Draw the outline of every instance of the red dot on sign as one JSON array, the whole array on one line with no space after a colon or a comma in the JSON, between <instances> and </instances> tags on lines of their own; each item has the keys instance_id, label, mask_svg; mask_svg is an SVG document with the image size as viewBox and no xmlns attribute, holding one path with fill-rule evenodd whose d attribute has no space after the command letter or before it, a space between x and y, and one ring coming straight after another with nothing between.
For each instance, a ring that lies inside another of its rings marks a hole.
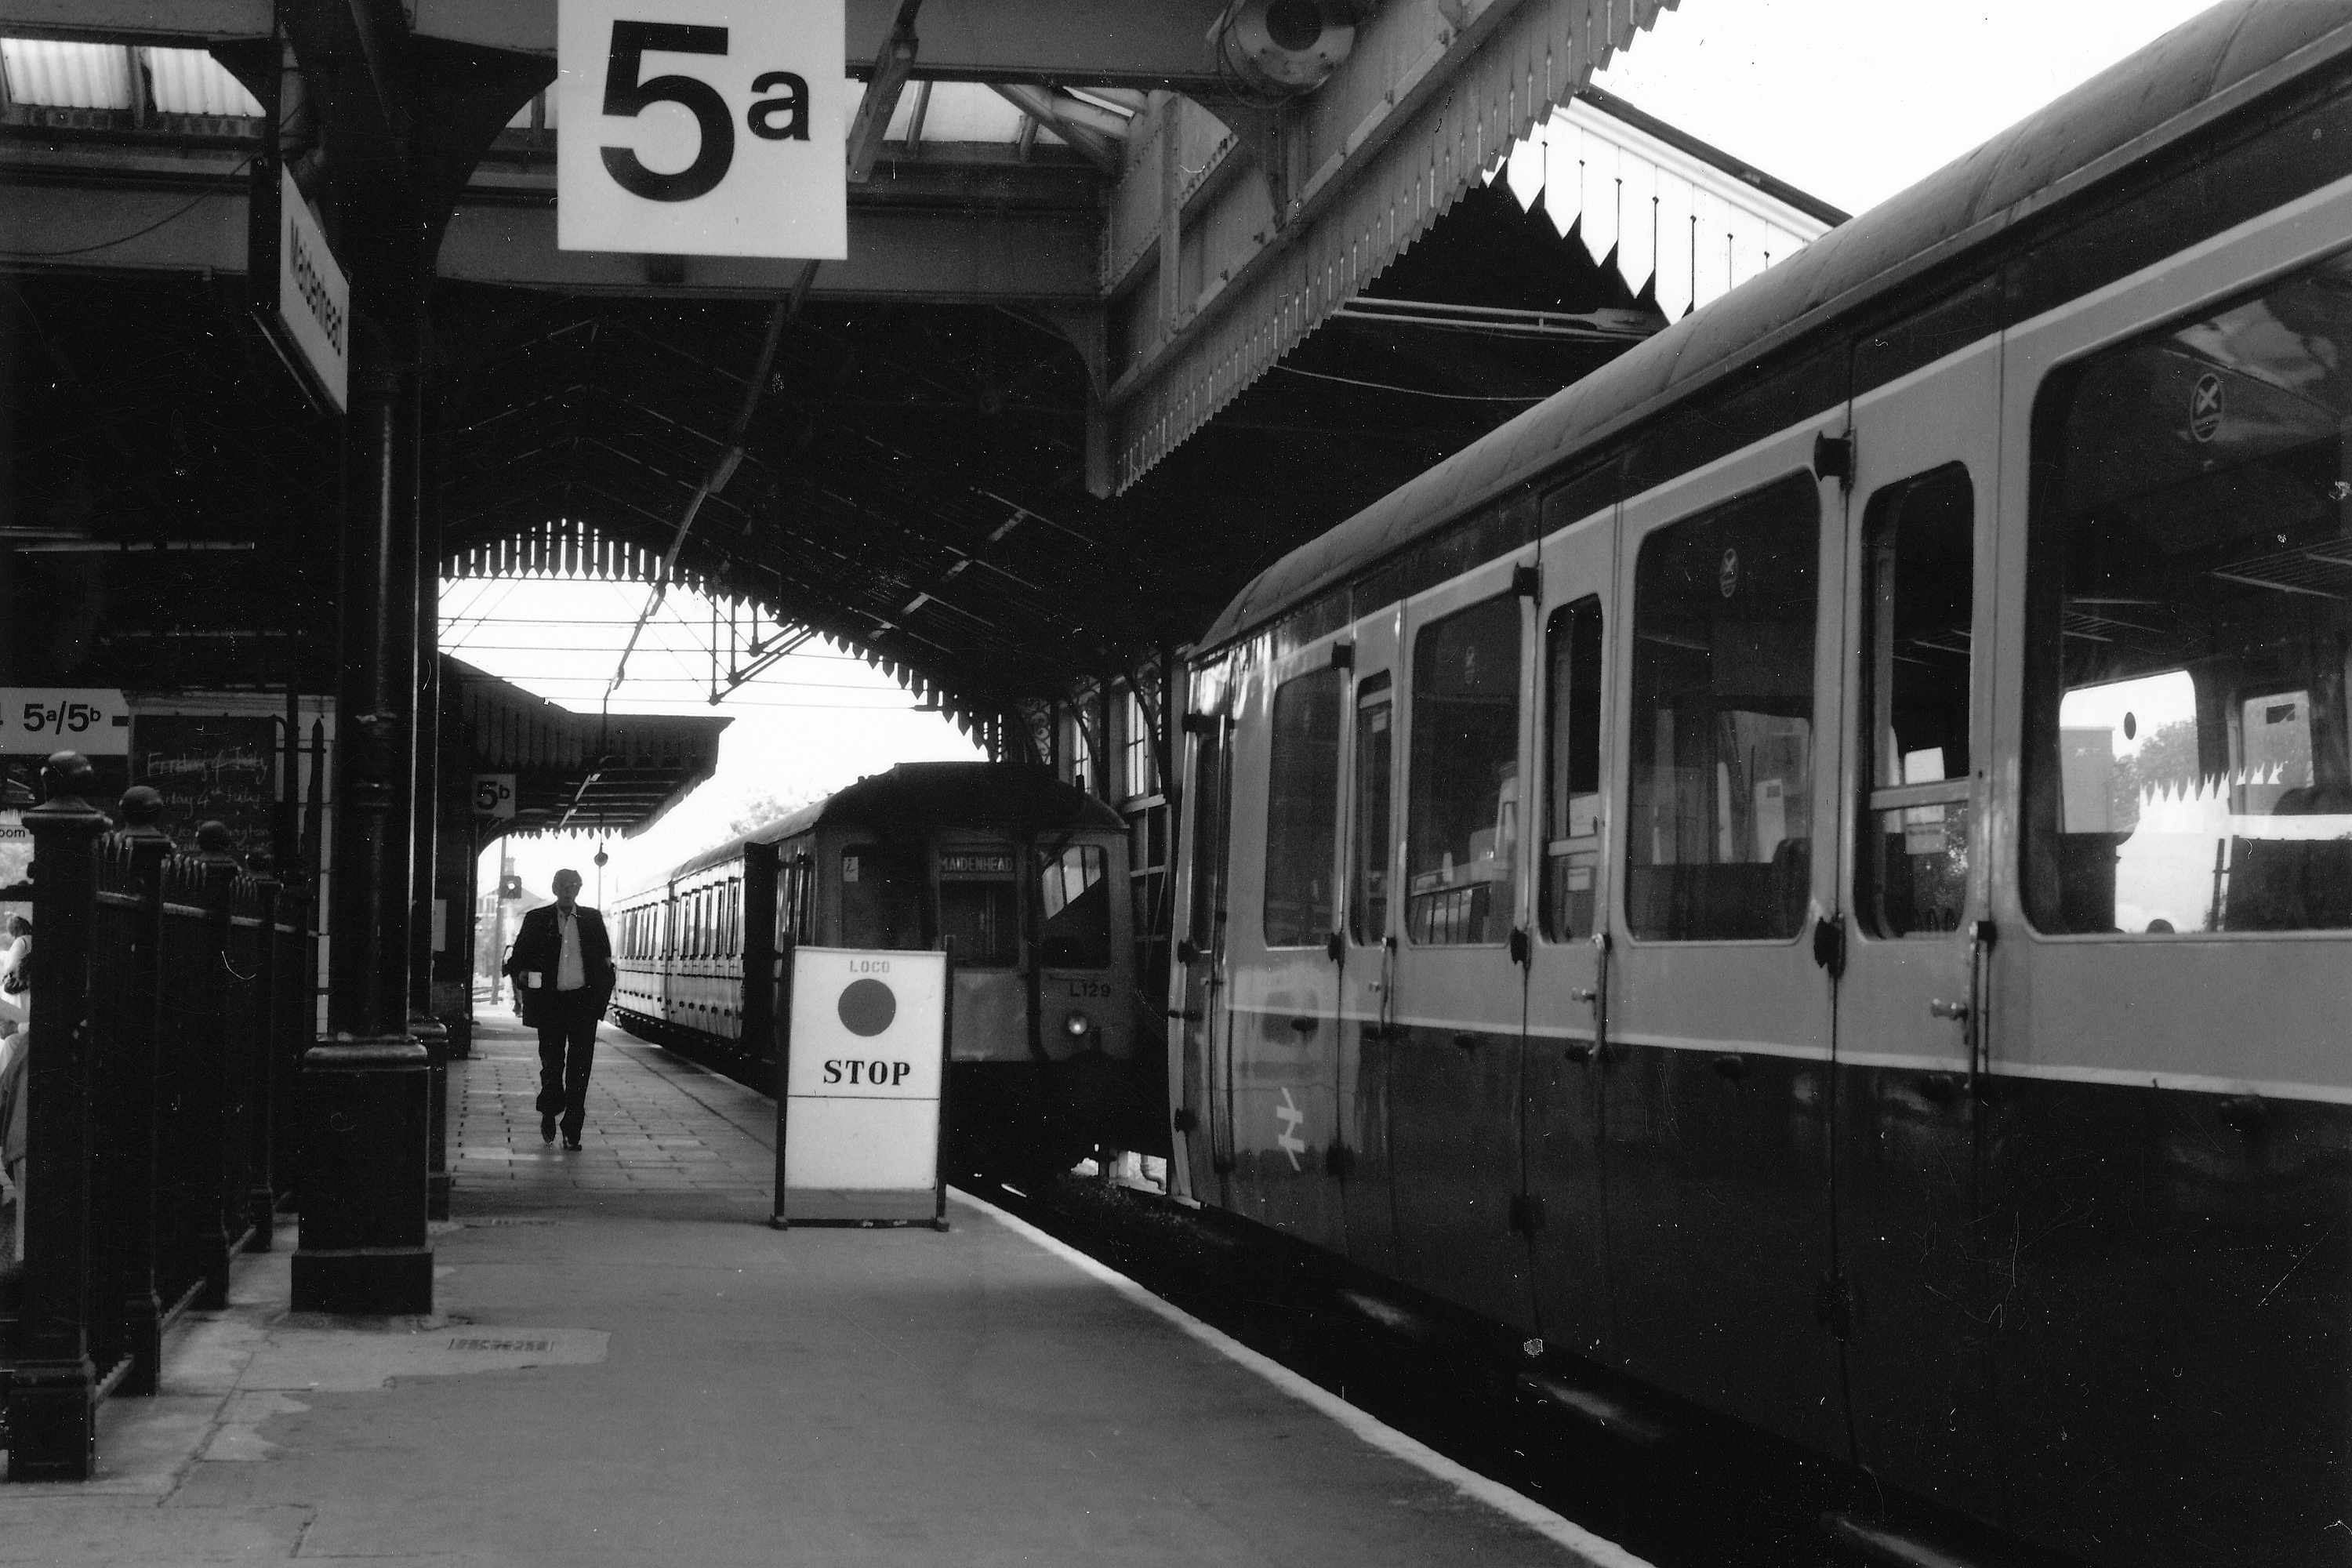
<instances>
[{"instance_id":1,"label":"red dot on sign","mask_svg":"<svg viewBox=\"0 0 2352 1568\"><path fill-rule=\"evenodd\" d=\"M896 1012L896 996L885 983L870 978L862 978L854 982L844 990L837 1004L837 1012L843 1025L854 1034L862 1037L878 1036L892 1025Z\"/></svg>"}]
</instances>

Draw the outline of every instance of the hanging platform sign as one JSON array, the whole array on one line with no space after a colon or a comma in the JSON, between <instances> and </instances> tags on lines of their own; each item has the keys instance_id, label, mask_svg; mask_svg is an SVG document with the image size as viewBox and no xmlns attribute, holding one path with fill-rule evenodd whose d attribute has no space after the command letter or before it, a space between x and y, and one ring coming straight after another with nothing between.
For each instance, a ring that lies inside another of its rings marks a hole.
<instances>
[{"instance_id":1,"label":"hanging platform sign","mask_svg":"<svg viewBox=\"0 0 2352 1568\"><path fill-rule=\"evenodd\" d=\"M560 0L558 15L558 247L566 250L825 259L846 258L845 99L844 0Z\"/></svg>"},{"instance_id":2,"label":"hanging platform sign","mask_svg":"<svg viewBox=\"0 0 2352 1568\"><path fill-rule=\"evenodd\" d=\"M0 688L0 755L44 758L57 751L72 750L87 757L126 756L130 749L131 721L125 697L120 689Z\"/></svg>"},{"instance_id":3,"label":"hanging platform sign","mask_svg":"<svg viewBox=\"0 0 2352 1568\"><path fill-rule=\"evenodd\" d=\"M945 952L800 948L794 949L783 1090L778 1100L777 1169L772 1225L930 1225L947 1229L940 1152L948 1035L948 960Z\"/></svg>"},{"instance_id":4,"label":"hanging platform sign","mask_svg":"<svg viewBox=\"0 0 2352 1568\"><path fill-rule=\"evenodd\" d=\"M347 410L351 321L350 289L344 271L329 248L322 230L284 165L271 159L272 169L257 169L251 194L248 274L255 314L269 342L315 404Z\"/></svg>"}]
</instances>

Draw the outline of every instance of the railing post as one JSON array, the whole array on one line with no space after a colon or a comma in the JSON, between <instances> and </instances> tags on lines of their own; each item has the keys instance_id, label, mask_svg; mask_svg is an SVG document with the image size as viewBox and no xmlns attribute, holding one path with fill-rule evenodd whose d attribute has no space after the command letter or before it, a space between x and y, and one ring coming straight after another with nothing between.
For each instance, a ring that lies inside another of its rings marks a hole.
<instances>
[{"instance_id":1,"label":"railing post","mask_svg":"<svg viewBox=\"0 0 2352 1568\"><path fill-rule=\"evenodd\" d=\"M228 1021L230 896L238 868L226 850L228 837L225 826L209 820L199 827L197 855L193 858L203 918L192 980L195 1009L184 1103L190 1119L189 1219L196 1273L202 1283L192 1304L199 1310L215 1310L226 1306L232 1238L226 1226L231 1197L243 1198L229 1189L233 1047Z\"/></svg>"},{"instance_id":2,"label":"railing post","mask_svg":"<svg viewBox=\"0 0 2352 1568\"><path fill-rule=\"evenodd\" d=\"M26 1245L16 1288L8 1388L10 1481L88 1479L94 1464L96 1375L89 1350L90 1237L89 1165L91 1145L90 941L97 912L98 839L109 822L85 797L94 784L89 763L78 753L62 751L50 756L43 771L45 803L22 817L35 842L35 910L38 937L30 1015L18 1047L27 1051L27 1139L23 1190Z\"/></svg>"},{"instance_id":3,"label":"railing post","mask_svg":"<svg viewBox=\"0 0 2352 1568\"><path fill-rule=\"evenodd\" d=\"M125 1344L131 1364L117 1392L131 1395L152 1395L159 1384L163 1321L158 1279L158 1115L163 927L163 865L171 849L171 841L157 825L163 805L159 792L142 784L124 793L121 806L124 826L118 834L118 851L128 855L127 890L138 900L129 918L132 939L123 957L121 1005L103 1086L100 1122L114 1145L125 1198L118 1212L118 1253Z\"/></svg>"},{"instance_id":4,"label":"railing post","mask_svg":"<svg viewBox=\"0 0 2352 1568\"><path fill-rule=\"evenodd\" d=\"M274 877L264 875L252 881L257 921L254 949L255 963L253 1026L248 1061L247 1208L251 1229L246 1250L266 1253L273 1248L276 1201L275 1132L283 1083L282 1062L287 1054L284 1024L286 1015L277 922L284 889Z\"/></svg>"}]
</instances>

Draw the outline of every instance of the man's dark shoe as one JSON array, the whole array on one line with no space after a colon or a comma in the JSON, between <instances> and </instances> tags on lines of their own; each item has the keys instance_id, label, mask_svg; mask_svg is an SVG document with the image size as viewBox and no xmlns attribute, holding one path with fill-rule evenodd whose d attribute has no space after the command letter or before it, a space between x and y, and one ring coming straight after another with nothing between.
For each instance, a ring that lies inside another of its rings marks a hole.
<instances>
[{"instance_id":1,"label":"man's dark shoe","mask_svg":"<svg viewBox=\"0 0 2352 1568\"><path fill-rule=\"evenodd\" d=\"M579 1152L582 1148L582 1142L579 1137L573 1136L566 1136L562 1143L567 1152Z\"/></svg>"},{"instance_id":2,"label":"man's dark shoe","mask_svg":"<svg viewBox=\"0 0 2352 1568\"><path fill-rule=\"evenodd\" d=\"M541 1131L543 1142L551 1144L556 1140L558 1125L557 1118L551 1114L543 1114L541 1122Z\"/></svg>"}]
</instances>

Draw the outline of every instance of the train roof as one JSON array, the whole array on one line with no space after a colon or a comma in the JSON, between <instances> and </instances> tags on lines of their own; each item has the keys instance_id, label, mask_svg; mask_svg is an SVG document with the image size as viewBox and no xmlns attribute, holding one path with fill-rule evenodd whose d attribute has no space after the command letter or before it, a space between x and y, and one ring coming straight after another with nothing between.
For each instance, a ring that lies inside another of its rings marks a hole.
<instances>
[{"instance_id":1,"label":"train roof","mask_svg":"<svg viewBox=\"0 0 2352 1568\"><path fill-rule=\"evenodd\" d=\"M801 808L681 863L653 887L738 857L747 845L776 843L823 826L877 826L944 822L1025 832L1081 826L1124 832L1125 821L1109 806L1036 766L991 763L932 762L900 763L881 773L867 776L817 803Z\"/></svg>"},{"instance_id":2,"label":"train roof","mask_svg":"<svg viewBox=\"0 0 2352 1568\"><path fill-rule=\"evenodd\" d=\"M1270 566L1244 588L1196 645L1214 648L1521 485L1573 454L1602 447L1930 272L1996 242L2001 235L2326 60L2352 52L2352 0L2231 0L2195 17L1887 202L1832 229L1796 254L1529 409Z\"/></svg>"}]
</instances>

